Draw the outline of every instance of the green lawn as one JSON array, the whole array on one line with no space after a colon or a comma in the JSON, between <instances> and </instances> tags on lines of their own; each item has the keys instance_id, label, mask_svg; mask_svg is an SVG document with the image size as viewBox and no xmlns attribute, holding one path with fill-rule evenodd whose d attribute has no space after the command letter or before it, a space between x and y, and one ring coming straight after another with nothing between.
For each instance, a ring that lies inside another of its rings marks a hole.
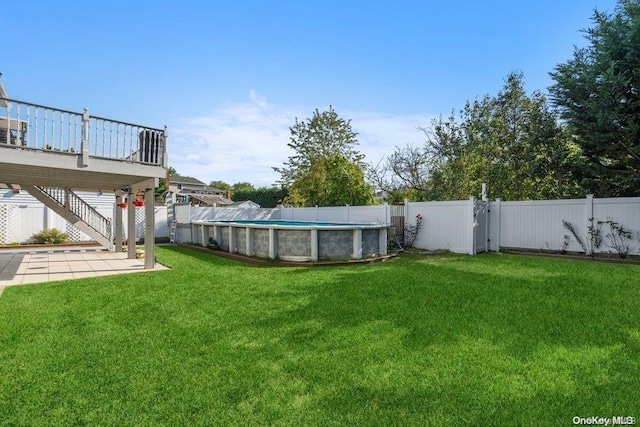
<instances>
[{"instance_id":1,"label":"green lawn","mask_svg":"<svg viewBox=\"0 0 640 427\"><path fill-rule=\"evenodd\" d=\"M640 266L553 260L501 254L432 256L404 255L385 263L313 269L251 266L183 248L158 247L157 258L173 270L7 288L0 300L0 423L12 425L154 425L158 424L287 425L561 424L570 426L574 416L640 416Z\"/></svg>"}]
</instances>

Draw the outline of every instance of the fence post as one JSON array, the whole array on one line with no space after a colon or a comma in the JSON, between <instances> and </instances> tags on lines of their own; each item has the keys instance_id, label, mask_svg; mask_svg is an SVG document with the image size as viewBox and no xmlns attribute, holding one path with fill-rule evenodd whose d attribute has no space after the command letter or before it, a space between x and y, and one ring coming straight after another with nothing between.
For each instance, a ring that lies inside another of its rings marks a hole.
<instances>
[{"instance_id":1,"label":"fence post","mask_svg":"<svg viewBox=\"0 0 640 427\"><path fill-rule=\"evenodd\" d=\"M588 231L593 225L593 204L594 194L587 194L585 202L585 212L584 210L585 215L586 235L586 239L588 240L585 244L587 251L586 255L590 255L594 252L595 248L592 247L592 241L590 235Z\"/></svg>"},{"instance_id":2,"label":"fence post","mask_svg":"<svg viewBox=\"0 0 640 427\"><path fill-rule=\"evenodd\" d=\"M475 246L476 241L475 224L476 220L475 215L475 196L470 196L469 200L468 209L470 220L469 228L470 232L469 239L470 248L469 253L471 255L476 255L476 244Z\"/></svg>"},{"instance_id":3,"label":"fence post","mask_svg":"<svg viewBox=\"0 0 640 427\"><path fill-rule=\"evenodd\" d=\"M408 218L409 220L409 201L408 199L404 199L404 207L403 211L404 215L404 225L405 229L408 223L409 223ZM403 238L404 240L405 236L405 232L404 229L402 230L401 230Z\"/></svg>"},{"instance_id":4,"label":"fence post","mask_svg":"<svg viewBox=\"0 0 640 427\"><path fill-rule=\"evenodd\" d=\"M494 222L495 228L496 229L495 234L495 244L496 252L500 252L500 239L501 217L501 199L499 198L495 200L496 206L490 213L491 214L495 213L497 218Z\"/></svg>"},{"instance_id":5,"label":"fence post","mask_svg":"<svg viewBox=\"0 0 640 427\"><path fill-rule=\"evenodd\" d=\"M386 202L384 203L385 217L385 224L389 224L390 220L390 205Z\"/></svg>"}]
</instances>

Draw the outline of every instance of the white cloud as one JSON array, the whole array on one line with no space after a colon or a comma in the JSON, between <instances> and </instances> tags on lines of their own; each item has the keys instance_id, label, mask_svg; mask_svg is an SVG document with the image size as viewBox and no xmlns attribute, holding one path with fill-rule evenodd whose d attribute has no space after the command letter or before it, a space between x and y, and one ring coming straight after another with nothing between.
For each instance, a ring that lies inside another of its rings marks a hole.
<instances>
[{"instance_id":1,"label":"white cloud","mask_svg":"<svg viewBox=\"0 0 640 427\"><path fill-rule=\"evenodd\" d=\"M402 147L407 144L420 145L424 143L425 136L417 127L428 127L435 115L419 114L399 115L357 111L346 111L343 117L350 118L353 130L358 133L358 138L360 145L360 151L366 155L366 161L375 164L384 156L392 153L396 146Z\"/></svg>"},{"instance_id":2,"label":"white cloud","mask_svg":"<svg viewBox=\"0 0 640 427\"><path fill-rule=\"evenodd\" d=\"M231 184L246 180L256 186L271 186L280 176L271 168L281 166L293 152L288 148L289 136L289 127L293 125L296 117L303 119L311 116L313 109L285 108L273 105L252 89L249 93L248 101L215 110L208 115L182 119L179 125L170 130L169 148L170 164L181 174L195 177L207 183L213 180L221 180ZM394 146L402 146L407 143L420 144L424 141L422 133L417 130L417 126L428 126L432 117L428 115L398 115L356 111L341 111L335 108L341 118L351 119L352 128L358 133L359 150L366 155L366 161L377 163L383 155L392 153Z\"/></svg>"}]
</instances>

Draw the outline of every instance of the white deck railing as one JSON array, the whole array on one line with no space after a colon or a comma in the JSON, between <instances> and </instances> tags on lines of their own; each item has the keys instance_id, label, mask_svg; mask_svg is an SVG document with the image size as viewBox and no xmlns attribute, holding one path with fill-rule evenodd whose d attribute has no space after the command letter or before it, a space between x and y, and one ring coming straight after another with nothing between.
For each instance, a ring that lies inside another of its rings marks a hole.
<instances>
[{"instance_id":1,"label":"white deck railing","mask_svg":"<svg viewBox=\"0 0 640 427\"><path fill-rule=\"evenodd\" d=\"M167 130L154 128L97 117L91 117L86 109L83 113L79 113L0 97L0 146L12 146L36 150L44 150L83 155L84 164L91 157L95 157L161 166L166 167L165 161Z\"/></svg>"}]
</instances>

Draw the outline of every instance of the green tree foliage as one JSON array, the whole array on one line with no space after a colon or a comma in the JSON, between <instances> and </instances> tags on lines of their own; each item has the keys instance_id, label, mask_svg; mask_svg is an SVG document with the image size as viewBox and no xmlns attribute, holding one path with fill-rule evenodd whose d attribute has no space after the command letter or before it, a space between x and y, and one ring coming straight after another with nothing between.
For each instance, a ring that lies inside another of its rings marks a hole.
<instances>
[{"instance_id":1,"label":"green tree foliage","mask_svg":"<svg viewBox=\"0 0 640 427\"><path fill-rule=\"evenodd\" d=\"M368 205L373 204L373 193L372 188L365 180L363 167L351 162L344 156L337 154L330 157L320 158L313 161L309 170L297 179L289 189L288 202L295 206L325 206L358 205Z\"/></svg>"},{"instance_id":2,"label":"green tree foliage","mask_svg":"<svg viewBox=\"0 0 640 427\"><path fill-rule=\"evenodd\" d=\"M296 120L295 125L290 128L290 141L288 145L295 152L282 167L272 168L281 175L280 184L290 192L284 202L297 206L334 206L347 204L356 205L369 204L373 202L373 188L364 180L364 156L354 148L358 143L349 121L343 119L330 107L328 111L320 112L316 109L312 118L302 121Z\"/></svg>"},{"instance_id":3,"label":"green tree foliage","mask_svg":"<svg viewBox=\"0 0 640 427\"><path fill-rule=\"evenodd\" d=\"M245 191L249 190L250 191L255 190L254 186L251 183L247 182L238 182L234 184L233 183L232 189L234 193L238 191Z\"/></svg>"},{"instance_id":4,"label":"green tree foliage","mask_svg":"<svg viewBox=\"0 0 640 427\"><path fill-rule=\"evenodd\" d=\"M441 200L464 199L472 195L478 195L482 183L487 183L491 197L512 200L559 198L574 194L578 190L568 170L567 161L576 153L558 124L555 115L549 108L545 98L538 90L529 97L524 91L522 73L512 73L507 76L503 89L494 97L486 95L482 99L467 103L457 119L453 114L447 119L441 118L434 120L430 129L423 129L427 137L427 150L430 160L430 176L426 193L428 199Z\"/></svg>"},{"instance_id":5,"label":"green tree foliage","mask_svg":"<svg viewBox=\"0 0 640 427\"><path fill-rule=\"evenodd\" d=\"M243 201L250 200L257 203L264 208L273 208L280 204L282 204L287 194L286 190L282 188L272 187L260 187L256 189L250 189L245 187L234 192L232 197L233 201Z\"/></svg>"},{"instance_id":6,"label":"green tree foliage","mask_svg":"<svg viewBox=\"0 0 640 427\"><path fill-rule=\"evenodd\" d=\"M155 190L155 201L162 204L164 203L164 196L168 190L168 183L166 178L160 178L158 187ZM172 167L167 167L167 176L174 174L176 174L176 170Z\"/></svg>"},{"instance_id":7,"label":"green tree foliage","mask_svg":"<svg viewBox=\"0 0 640 427\"><path fill-rule=\"evenodd\" d=\"M552 101L559 109L575 142L580 148L580 161L575 164L574 171L587 191L603 197L640 195L640 0L620 0L613 15L595 11L593 17L594 27L585 31L585 37L591 43L588 47L576 49L573 58L563 64L558 65L551 75L555 83L550 89Z\"/></svg>"},{"instance_id":8,"label":"green tree foliage","mask_svg":"<svg viewBox=\"0 0 640 427\"><path fill-rule=\"evenodd\" d=\"M367 172L367 178L379 189L386 193L385 200L390 203L401 202L405 200L417 201L426 200L428 195L431 158L427 150L422 147L409 145L402 147L395 147L394 152L380 161L377 165L369 165Z\"/></svg>"},{"instance_id":9,"label":"green tree foliage","mask_svg":"<svg viewBox=\"0 0 640 427\"><path fill-rule=\"evenodd\" d=\"M210 187L226 191L232 190L232 186L224 181L217 180L215 181L211 181L209 185Z\"/></svg>"}]
</instances>

